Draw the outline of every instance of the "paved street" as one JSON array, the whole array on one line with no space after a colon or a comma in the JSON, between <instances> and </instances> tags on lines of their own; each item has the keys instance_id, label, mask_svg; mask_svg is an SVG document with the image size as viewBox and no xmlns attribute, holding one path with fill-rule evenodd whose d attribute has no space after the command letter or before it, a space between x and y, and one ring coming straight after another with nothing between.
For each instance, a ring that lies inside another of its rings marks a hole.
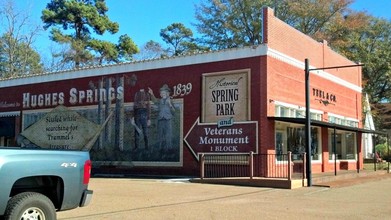
<instances>
[{"instance_id":1,"label":"paved street","mask_svg":"<svg viewBox=\"0 0 391 220\"><path fill-rule=\"evenodd\" d=\"M92 220L109 219L133 220L176 219L194 219L213 220L222 219L226 220L251 219L363 219L391 219L391 173L390 177L368 181L358 184L332 188L322 187L309 187L290 190L282 189L233 186L189 183L185 180L129 179L92 178L90 185L90 189L94 190L94 196L90 206L58 213L58 219L88 219Z\"/></svg>"}]
</instances>

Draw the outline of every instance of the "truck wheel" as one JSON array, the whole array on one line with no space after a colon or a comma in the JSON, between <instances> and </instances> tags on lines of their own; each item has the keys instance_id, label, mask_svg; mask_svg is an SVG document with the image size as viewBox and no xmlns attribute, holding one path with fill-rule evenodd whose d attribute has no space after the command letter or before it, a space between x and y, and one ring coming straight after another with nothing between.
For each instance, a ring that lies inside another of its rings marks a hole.
<instances>
[{"instance_id":1,"label":"truck wheel","mask_svg":"<svg viewBox=\"0 0 391 220\"><path fill-rule=\"evenodd\" d=\"M56 211L54 206L50 199L44 195L39 193L31 192L25 192L17 195L13 197L9 200L4 218L6 220L56 220Z\"/></svg>"}]
</instances>

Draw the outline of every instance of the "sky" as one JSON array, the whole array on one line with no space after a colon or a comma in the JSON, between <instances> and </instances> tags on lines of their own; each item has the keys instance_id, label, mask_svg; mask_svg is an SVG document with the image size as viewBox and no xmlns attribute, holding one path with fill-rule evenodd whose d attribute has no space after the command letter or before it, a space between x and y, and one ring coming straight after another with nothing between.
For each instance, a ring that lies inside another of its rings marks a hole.
<instances>
[{"instance_id":1,"label":"sky","mask_svg":"<svg viewBox=\"0 0 391 220\"><path fill-rule=\"evenodd\" d=\"M116 44L121 34L128 34L140 49L144 44L150 40L162 43L164 43L159 35L160 30L175 22L183 23L187 27L193 30L193 34L197 34L193 24L196 23L195 14L195 5L200 3L202 0L105 0L109 9L107 13L108 17L113 21L118 22L120 26L119 32L116 35L106 34L102 37L100 36L96 37L103 40L108 40ZM391 20L391 13L388 12L391 7L391 0L356 0L352 7L354 10L362 10L374 16ZM42 11L50 0L15 0L19 9L25 9L30 12L32 20L42 24L40 17ZM42 54L53 42L49 40L48 30L36 39L36 49Z\"/></svg>"},{"instance_id":2,"label":"sky","mask_svg":"<svg viewBox=\"0 0 391 220\"><path fill-rule=\"evenodd\" d=\"M109 9L107 13L108 17L112 21L118 22L120 27L119 31L114 35L108 33L103 36L96 37L103 40L108 40L116 44L120 36L126 34L132 38L136 45L140 48L147 42L151 40L164 44L159 34L161 29L165 28L173 23L178 22L183 23L186 27L191 28L195 33L195 27L191 24L195 22L194 15L194 5L199 3L199 0L106 0L106 4ZM18 7L30 7L32 19L41 22L40 17L42 11L51 0L15 0L18 4L23 3ZM52 43L48 38L48 31L42 35L41 39L37 39L36 46L38 51L43 51ZM28 6L23 2L28 2L29 6Z\"/></svg>"}]
</instances>

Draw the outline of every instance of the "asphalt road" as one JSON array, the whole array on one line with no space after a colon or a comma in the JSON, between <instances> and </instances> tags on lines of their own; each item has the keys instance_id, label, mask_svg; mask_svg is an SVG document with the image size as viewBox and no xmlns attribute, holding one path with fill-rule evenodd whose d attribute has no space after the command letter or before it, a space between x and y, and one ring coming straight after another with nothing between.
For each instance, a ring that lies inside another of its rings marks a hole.
<instances>
[{"instance_id":1,"label":"asphalt road","mask_svg":"<svg viewBox=\"0 0 391 220\"><path fill-rule=\"evenodd\" d=\"M90 184L90 189L94 190L93 200L89 206L68 211L57 213L58 219L98 220L102 219L163 220L177 219L186 220L215 220L219 219L230 220L279 219L373 219L391 219L391 178L383 178L352 185L344 185L340 187L306 187L292 190L286 189L279 189L190 183L186 180L176 179L169 180L149 179L130 179L92 178Z\"/></svg>"}]
</instances>

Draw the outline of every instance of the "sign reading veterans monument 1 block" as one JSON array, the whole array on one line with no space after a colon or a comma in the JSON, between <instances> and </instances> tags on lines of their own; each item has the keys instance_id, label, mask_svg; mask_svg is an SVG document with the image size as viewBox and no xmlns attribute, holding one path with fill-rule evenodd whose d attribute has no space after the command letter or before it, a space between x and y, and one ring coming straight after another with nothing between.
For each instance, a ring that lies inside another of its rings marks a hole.
<instances>
[{"instance_id":1,"label":"sign reading veterans monument 1 block","mask_svg":"<svg viewBox=\"0 0 391 220\"><path fill-rule=\"evenodd\" d=\"M249 70L237 70L239 71L234 71L218 73L211 73L203 74L203 104L201 121L204 123L209 122L217 122L221 120L226 120L232 117L234 121L246 121L250 120L250 96L249 87L250 75Z\"/></svg>"},{"instance_id":2,"label":"sign reading veterans monument 1 block","mask_svg":"<svg viewBox=\"0 0 391 220\"><path fill-rule=\"evenodd\" d=\"M250 71L249 69L224 72L212 73L207 73L203 74L202 101L202 108L201 123L198 118L187 134L184 139L190 149L197 159L200 153L247 153L251 151L257 153L258 151L258 142L257 138L258 128L258 123L255 121L250 121L250 103L251 99L250 94Z\"/></svg>"},{"instance_id":3,"label":"sign reading veterans monument 1 block","mask_svg":"<svg viewBox=\"0 0 391 220\"><path fill-rule=\"evenodd\" d=\"M258 141L257 136L257 131L258 123L255 121L243 122L235 123L230 126L218 127L216 123L199 123L199 121L196 121L193 126L185 137L185 141L188 145L194 155L198 158L198 153L247 153L251 151L257 153L257 145Z\"/></svg>"},{"instance_id":4,"label":"sign reading veterans monument 1 block","mask_svg":"<svg viewBox=\"0 0 391 220\"><path fill-rule=\"evenodd\" d=\"M83 149L90 140L94 138L99 130L100 126L79 115L77 112L70 110L63 106L58 106L50 112L45 115L42 119L33 124L20 134L29 140L29 141L42 148L55 149L68 149L79 150Z\"/></svg>"}]
</instances>

